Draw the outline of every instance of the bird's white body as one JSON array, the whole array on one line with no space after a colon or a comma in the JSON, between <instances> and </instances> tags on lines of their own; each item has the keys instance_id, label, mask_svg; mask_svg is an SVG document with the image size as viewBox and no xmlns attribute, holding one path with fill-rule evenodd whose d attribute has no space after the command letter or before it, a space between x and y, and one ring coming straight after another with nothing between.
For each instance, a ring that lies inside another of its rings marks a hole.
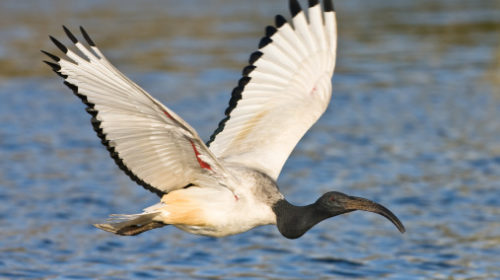
<instances>
[{"instance_id":1,"label":"bird's white body","mask_svg":"<svg viewBox=\"0 0 500 280\"><path fill-rule=\"evenodd\" d=\"M262 180L270 180L261 173L243 168L229 169L234 175L246 179L240 181L235 194L226 188L218 187L192 187L173 191L164 196L159 204L153 207L162 212L154 219L166 224L173 224L177 227L190 233L220 237L240 233L262 225L276 224L276 215L272 210L269 202L283 197L276 188L265 200L255 194L260 192L260 186L262 186Z\"/></svg>"},{"instance_id":2,"label":"bird's white body","mask_svg":"<svg viewBox=\"0 0 500 280\"><path fill-rule=\"evenodd\" d=\"M229 167L227 171L232 173L235 178L246 178L240 181L233 187L239 191L234 193L221 186L209 186L191 187L173 191L163 196L160 203L146 209L144 213L159 213L153 220L168 224L172 224L181 229L191 233L219 237L240 233L261 225L276 224L276 216L270 206L273 202L283 198L271 178L260 172L241 167ZM261 191L262 186L267 186L267 196L257 196ZM268 187L274 185L274 189Z\"/></svg>"}]
</instances>

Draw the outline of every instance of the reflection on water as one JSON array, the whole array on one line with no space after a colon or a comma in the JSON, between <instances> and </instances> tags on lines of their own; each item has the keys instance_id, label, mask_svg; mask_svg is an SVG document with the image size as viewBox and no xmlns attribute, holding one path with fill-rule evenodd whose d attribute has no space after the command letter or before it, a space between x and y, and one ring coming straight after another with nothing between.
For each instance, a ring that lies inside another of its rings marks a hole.
<instances>
[{"instance_id":1,"label":"reflection on water","mask_svg":"<svg viewBox=\"0 0 500 280\"><path fill-rule=\"evenodd\" d=\"M295 203L309 203L325 191L334 189L376 200L390 207L405 223L408 233L401 235L381 217L363 213L353 213L322 223L298 240L285 240L274 227L262 227L240 235L221 239L193 236L168 227L133 238L120 238L94 229L91 225L111 213L133 213L155 201L156 197L136 186L116 168L94 134L82 106L40 61L39 49L54 50L47 38L48 33L63 38L61 23L70 27L85 26L102 49L117 66L196 127L201 135L207 137L220 119L248 54L254 51L265 27L276 13L288 14L286 1L152 1L66 1L7 1L0 3L0 278L110 278L255 278L288 279L292 278L491 279L500 277L497 263L500 252L500 89L500 6L494 1L336 1L339 23L339 55L332 104L323 117L299 145L284 169L279 184L287 197Z\"/></svg>"}]
</instances>

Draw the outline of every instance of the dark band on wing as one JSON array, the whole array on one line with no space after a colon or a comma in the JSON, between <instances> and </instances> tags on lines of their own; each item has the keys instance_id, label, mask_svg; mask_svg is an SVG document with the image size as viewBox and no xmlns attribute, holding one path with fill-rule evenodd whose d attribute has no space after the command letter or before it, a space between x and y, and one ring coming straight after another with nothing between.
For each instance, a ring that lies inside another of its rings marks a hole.
<instances>
[{"instance_id":1,"label":"dark band on wing","mask_svg":"<svg viewBox=\"0 0 500 280\"><path fill-rule=\"evenodd\" d=\"M83 103L87 106L86 111L92 116L91 123L98 136L101 140L101 143L105 146L117 165L134 181L145 188L161 197L166 193L145 182L132 172L125 164L123 160L116 151L114 147L110 145L110 142L107 138L101 127L101 122L96 118L99 112L95 108L95 104L89 102L86 96L78 92L78 87L70 82L66 81L63 83L70 88L76 96L80 98ZM43 61L51 67L53 71L63 78L67 78L68 77L60 72L61 68L58 64L46 61ZM51 39L58 48L66 54L68 50L65 46L56 39L50 36ZM72 42L76 44L78 41L74 35L65 27L63 27L65 32ZM93 42L83 28L80 28L85 39L91 46L95 46ZM41 51L56 62L60 61L60 58L45 51Z\"/></svg>"}]
</instances>

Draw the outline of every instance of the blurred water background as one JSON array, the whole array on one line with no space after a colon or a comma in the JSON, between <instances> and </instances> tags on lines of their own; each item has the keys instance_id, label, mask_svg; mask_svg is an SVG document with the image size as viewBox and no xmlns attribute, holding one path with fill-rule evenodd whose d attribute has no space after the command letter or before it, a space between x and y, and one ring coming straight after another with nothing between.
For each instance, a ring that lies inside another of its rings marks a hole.
<instances>
[{"instance_id":1,"label":"blurred water background","mask_svg":"<svg viewBox=\"0 0 500 280\"><path fill-rule=\"evenodd\" d=\"M487 0L464 1L402 0L336 0L339 29L338 63L333 82L333 100L326 113L304 138L289 159L279 180L280 189L290 201L299 204L310 203L325 191L336 190L378 201L393 210L407 226L407 233L402 235L386 220L374 214L356 212L323 222L298 240L288 240L282 237L274 226L260 227L243 234L219 239L190 235L170 226L134 237L118 237L90 226L112 213L134 213L157 201L156 196L131 182L114 164L92 130L83 106L41 60L46 59L38 50L58 51L48 40L47 34L63 39L62 23L76 31L79 25L85 26L100 48L117 67L190 123L206 140L222 117L231 92L250 53L255 50L266 25L272 24L275 13L289 15L287 1L201 0L173 1L28 1L0 0L0 279L236 279L500 279L500 2Z\"/></svg>"}]
</instances>

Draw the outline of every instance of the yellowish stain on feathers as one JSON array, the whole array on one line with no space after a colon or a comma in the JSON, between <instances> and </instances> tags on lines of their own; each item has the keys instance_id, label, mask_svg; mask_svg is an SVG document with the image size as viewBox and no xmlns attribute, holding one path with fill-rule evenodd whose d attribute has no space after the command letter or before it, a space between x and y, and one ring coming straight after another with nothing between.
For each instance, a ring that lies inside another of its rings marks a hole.
<instances>
[{"instance_id":1,"label":"yellowish stain on feathers","mask_svg":"<svg viewBox=\"0 0 500 280\"><path fill-rule=\"evenodd\" d=\"M203 214L203 210L199 207L200 203L193 197L190 197L187 193L182 190L176 190L178 191L173 191L167 194L162 197L161 201L166 204L164 209L170 214L165 217L163 222L168 224L177 225L204 226L207 226L208 224Z\"/></svg>"},{"instance_id":2,"label":"yellowish stain on feathers","mask_svg":"<svg viewBox=\"0 0 500 280\"><path fill-rule=\"evenodd\" d=\"M253 130L259 121L267 114L267 110L264 110L254 116L241 127L240 131L236 136L230 146L236 145L239 143L244 141L249 135Z\"/></svg>"}]
</instances>

